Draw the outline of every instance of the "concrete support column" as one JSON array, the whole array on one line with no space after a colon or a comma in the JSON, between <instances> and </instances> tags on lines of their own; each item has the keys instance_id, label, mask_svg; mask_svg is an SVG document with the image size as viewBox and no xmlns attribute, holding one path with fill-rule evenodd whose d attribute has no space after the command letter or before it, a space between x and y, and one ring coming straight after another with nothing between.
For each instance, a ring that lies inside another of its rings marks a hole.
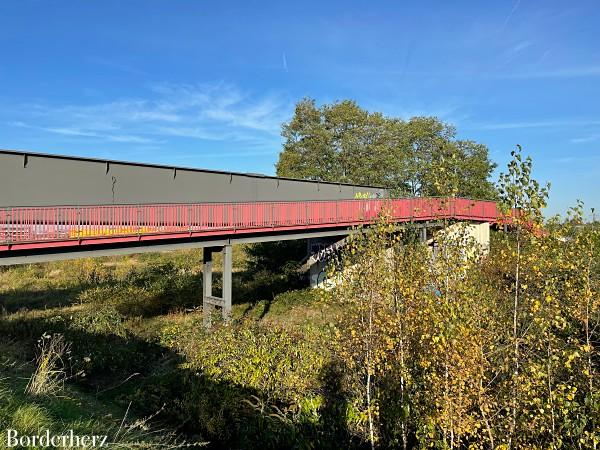
<instances>
[{"instance_id":1,"label":"concrete support column","mask_svg":"<svg viewBox=\"0 0 600 450\"><path fill-rule=\"evenodd\" d=\"M210 300L212 296L212 280L213 258L213 248L209 247L205 247L203 250L203 305L204 325L208 328L211 324L211 317L214 310L215 306Z\"/></svg>"},{"instance_id":2,"label":"concrete support column","mask_svg":"<svg viewBox=\"0 0 600 450\"><path fill-rule=\"evenodd\" d=\"M221 307L223 319L228 322L231 318L232 298L232 245L226 245L221 248L215 247L207 247L203 248L203 303L204 325L210 328L212 315L216 306ZM213 295L212 286L213 252L222 251L223 257L222 286L222 297L220 298Z\"/></svg>"},{"instance_id":3,"label":"concrete support column","mask_svg":"<svg viewBox=\"0 0 600 450\"><path fill-rule=\"evenodd\" d=\"M228 322L231 318L232 300L232 245L227 245L223 247L223 263L222 294L223 305L222 310L223 319Z\"/></svg>"},{"instance_id":4,"label":"concrete support column","mask_svg":"<svg viewBox=\"0 0 600 450\"><path fill-rule=\"evenodd\" d=\"M420 242L422 243L426 243L427 241L427 229L425 225L424 225L420 228L419 232L420 236Z\"/></svg>"},{"instance_id":5,"label":"concrete support column","mask_svg":"<svg viewBox=\"0 0 600 450\"><path fill-rule=\"evenodd\" d=\"M485 255L489 254L490 246L490 224L486 222L477 225L477 229L476 238L478 242L481 246L482 253Z\"/></svg>"}]
</instances>

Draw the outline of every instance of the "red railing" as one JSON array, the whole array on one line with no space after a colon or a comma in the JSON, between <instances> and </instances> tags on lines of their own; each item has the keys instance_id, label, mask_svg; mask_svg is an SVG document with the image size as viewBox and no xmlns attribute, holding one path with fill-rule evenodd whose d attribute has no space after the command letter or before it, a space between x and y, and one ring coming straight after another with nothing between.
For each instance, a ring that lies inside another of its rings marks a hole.
<instances>
[{"instance_id":1,"label":"red railing","mask_svg":"<svg viewBox=\"0 0 600 450\"><path fill-rule=\"evenodd\" d=\"M264 231L285 228L325 228L335 226L349 226L372 222L385 209L394 221L403 222L432 220L448 218L486 222L496 221L498 217L497 206L495 202L453 198L412 198L408 199L372 199L323 201L221 203L114 205L87 206L25 207L0 207L0 250L8 250L16 244L64 241L96 240L130 236L191 235Z\"/></svg>"}]
</instances>

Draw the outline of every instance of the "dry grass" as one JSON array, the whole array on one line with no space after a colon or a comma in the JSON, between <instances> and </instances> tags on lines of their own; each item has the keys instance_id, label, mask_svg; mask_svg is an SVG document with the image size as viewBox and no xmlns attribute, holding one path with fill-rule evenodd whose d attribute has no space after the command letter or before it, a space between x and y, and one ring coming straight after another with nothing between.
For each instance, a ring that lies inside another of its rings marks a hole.
<instances>
[{"instance_id":1,"label":"dry grass","mask_svg":"<svg viewBox=\"0 0 600 450\"><path fill-rule=\"evenodd\" d=\"M69 352L69 344L65 342L63 337L57 334L51 335L44 334L38 342L38 354L36 360L36 368L29 381L24 392L35 396L46 395L55 395L63 389L66 376L65 365L63 359Z\"/></svg>"}]
</instances>

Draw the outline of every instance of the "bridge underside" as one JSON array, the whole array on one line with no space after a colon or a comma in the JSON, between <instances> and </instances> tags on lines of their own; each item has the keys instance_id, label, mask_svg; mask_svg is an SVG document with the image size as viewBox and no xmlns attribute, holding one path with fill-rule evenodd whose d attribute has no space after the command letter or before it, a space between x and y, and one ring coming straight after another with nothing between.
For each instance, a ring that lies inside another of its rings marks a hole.
<instances>
[{"instance_id":1,"label":"bridge underside","mask_svg":"<svg viewBox=\"0 0 600 450\"><path fill-rule=\"evenodd\" d=\"M91 257L115 256L187 249L202 248L221 248L228 245L293 240L339 237L340 239L352 233L354 229L348 226L299 230L293 229L277 229L266 232L260 232L175 238L171 237L150 240L136 239L115 241L107 239L105 243L97 239L92 240L89 244L84 244L68 246L54 246L13 249L8 252L0 252L0 266L5 266L67 260ZM410 227L423 229L440 226L439 222L435 221L410 223Z\"/></svg>"},{"instance_id":2,"label":"bridge underside","mask_svg":"<svg viewBox=\"0 0 600 450\"><path fill-rule=\"evenodd\" d=\"M342 240L351 233L356 232L356 228L345 226L326 229L319 228L304 230L286 230L278 229L265 232L184 238L169 239L112 242L100 244L95 240L93 245L58 247L46 247L11 251L10 256L0 254L0 265L24 264L89 257L111 256L196 248L203 248L203 308L206 326L210 326L212 317L218 307L224 320L230 320L232 304L232 246L238 244L307 239L312 241L334 243ZM314 256L307 259L307 266L311 287L319 287L324 284L327 261ZM217 252L223 252L222 281L222 297L216 297L212 292L213 255ZM420 240L425 243L434 239L434 232L427 229L439 229L444 225L441 221L418 222L406 223L403 224L419 230ZM472 233L484 250L489 244L489 222L469 224Z\"/></svg>"},{"instance_id":3,"label":"bridge underside","mask_svg":"<svg viewBox=\"0 0 600 450\"><path fill-rule=\"evenodd\" d=\"M14 265L93 257L110 256L178 250L182 249L203 248L203 300L204 322L207 327L211 325L211 320L218 307L224 320L230 320L232 304L232 246L238 244L307 239L328 239L339 240L356 231L356 228L344 226L327 229L317 228L310 230L272 230L267 233L261 232L237 235L209 236L204 237L155 240L150 241L142 240L136 242L126 241L101 244L94 240L94 244L85 246L47 247L11 251L9 256L0 254L0 265ZM217 252L223 252L222 281L222 294L219 298L213 294L213 255ZM410 225L424 232L427 228L440 226L439 222L429 222L413 223ZM319 266L319 272L323 271L324 267ZM315 270L316 266L311 269L311 274Z\"/></svg>"},{"instance_id":4,"label":"bridge underside","mask_svg":"<svg viewBox=\"0 0 600 450\"><path fill-rule=\"evenodd\" d=\"M134 239L130 241L114 242L107 240L105 244L95 239L92 245L65 246L50 246L43 248L36 247L31 249L11 250L9 254L0 254L0 265L10 265L25 264L92 257L113 256L197 248L221 248L228 245L305 239L347 235L353 231L348 227L334 227L329 229L318 228L311 230L271 230L267 232L262 232L238 234L213 235L201 237L168 238L151 240L140 240Z\"/></svg>"}]
</instances>

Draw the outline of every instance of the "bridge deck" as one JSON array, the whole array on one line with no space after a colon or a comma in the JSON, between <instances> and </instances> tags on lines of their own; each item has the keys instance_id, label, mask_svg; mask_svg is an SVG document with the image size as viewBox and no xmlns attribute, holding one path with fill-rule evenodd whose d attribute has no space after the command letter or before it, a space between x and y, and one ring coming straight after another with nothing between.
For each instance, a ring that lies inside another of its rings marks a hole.
<instances>
[{"instance_id":1,"label":"bridge deck","mask_svg":"<svg viewBox=\"0 0 600 450\"><path fill-rule=\"evenodd\" d=\"M283 230L289 231L349 227L373 222L385 209L394 222L420 222L446 218L479 222L495 222L500 216L495 202L453 198L411 198L407 199L374 199L323 201L167 204L33 207L10 207L0 208L0 258L19 251L54 248L93 246L97 244L119 244L126 246L130 243L138 245L143 241L150 242L160 240L263 233L279 233Z\"/></svg>"}]
</instances>

